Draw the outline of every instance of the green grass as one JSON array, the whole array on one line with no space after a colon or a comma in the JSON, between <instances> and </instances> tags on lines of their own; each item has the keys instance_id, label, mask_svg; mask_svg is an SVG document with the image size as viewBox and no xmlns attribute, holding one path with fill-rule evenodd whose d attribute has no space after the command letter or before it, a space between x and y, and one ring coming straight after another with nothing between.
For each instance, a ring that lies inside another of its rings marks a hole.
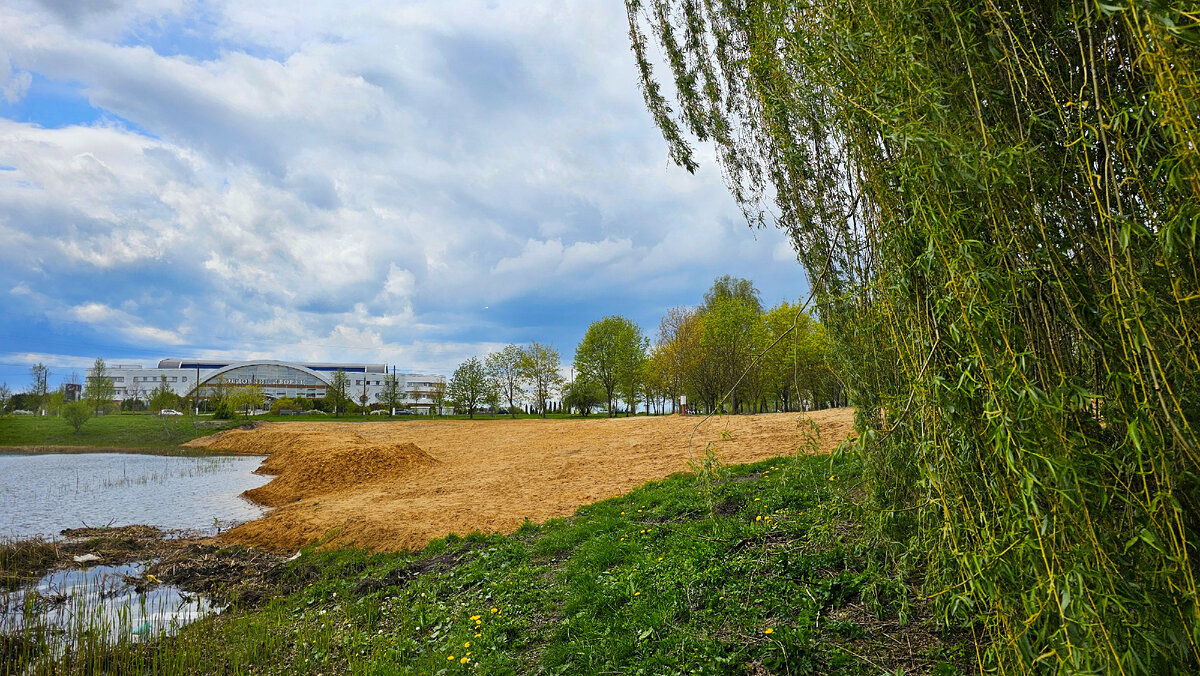
<instances>
[{"instance_id":1,"label":"green grass","mask_svg":"<svg viewBox=\"0 0 1200 676\"><path fill-rule=\"evenodd\" d=\"M449 535L417 553L371 554L355 549L308 550L287 569L296 590L255 609L228 612L191 625L174 637L113 648L85 647L54 672L162 673L597 674L801 674L960 673L974 654L958 633L947 637L932 630L921 615L919 595L884 564L861 527L859 507L846 497L860 481L856 465L823 457L780 458L705 475L682 474L648 484L630 494L583 507L573 517L523 526L513 535ZM27 673L52 672L51 667L37 667Z\"/></svg>"},{"instance_id":2,"label":"green grass","mask_svg":"<svg viewBox=\"0 0 1200 676\"><path fill-rule=\"evenodd\" d=\"M344 422L349 423L448 420L467 420L467 415L440 416L434 417L426 415L393 416L350 414L341 416L319 415L280 416L271 414L246 417L242 416L226 421L214 420L210 414L199 417L207 427L194 428L191 416L163 417L148 413L120 413L90 418L77 433L64 418L53 416L0 416L0 452L6 447L44 450L48 447L75 447L71 450L86 450L170 453L190 454L197 452L179 448L179 444L229 428L255 422ZM508 420L508 415L476 414L474 420ZM549 414L549 419L584 419L579 415ZM517 419L537 419L536 415L518 414ZM603 417L592 414L591 418Z\"/></svg>"},{"instance_id":3,"label":"green grass","mask_svg":"<svg viewBox=\"0 0 1200 676\"><path fill-rule=\"evenodd\" d=\"M221 427L195 428L189 416L165 417L149 414L110 414L89 419L77 433L64 418L53 416L0 416L0 448L11 447L68 446L108 450L166 450L177 449L178 445L195 438L213 433L227 426L242 425L245 421L232 421ZM200 419L210 421L211 417Z\"/></svg>"}]
</instances>

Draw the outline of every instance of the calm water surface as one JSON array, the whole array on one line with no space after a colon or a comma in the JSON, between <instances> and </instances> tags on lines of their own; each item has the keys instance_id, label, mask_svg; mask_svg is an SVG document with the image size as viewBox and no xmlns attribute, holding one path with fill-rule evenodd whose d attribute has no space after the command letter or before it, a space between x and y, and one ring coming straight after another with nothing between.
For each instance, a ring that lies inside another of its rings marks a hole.
<instances>
[{"instance_id":1,"label":"calm water surface","mask_svg":"<svg viewBox=\"0 0 1200 676\"><path fill-rule=\"evenodd\" d=\"M62 529L89 526L144 524L167 529L213 530L216 525L223 530L236 523L261 518L266 509L238 496L242 491L264 485L271 477L252 474L263 458L255 456L176 457L117 453L83 454L0 455L0 537L16 538L57 535Z\"/></svg>"}]
</instances>

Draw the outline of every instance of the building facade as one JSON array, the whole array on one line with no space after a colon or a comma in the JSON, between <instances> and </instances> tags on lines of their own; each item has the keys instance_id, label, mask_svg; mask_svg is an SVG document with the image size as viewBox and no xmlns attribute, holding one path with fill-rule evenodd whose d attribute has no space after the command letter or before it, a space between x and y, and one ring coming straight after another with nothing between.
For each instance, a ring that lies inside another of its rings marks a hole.
<instances>
[{"instance_id":1,"label":"building facade","mask_svg":"<svg viewBox=\"0 0 1200 676\"><path fill-rule=\"evenodd\" d=\"M390 370L384 364L316 363L302 363L271 360L229 361L202 359L162 359L155 368L126 364L114 364L107 367L107 376L113 382L116 400L133 399L148 400L155 389L163 385L180 396L192 396L198 385L200 397L212 396L219 388L253 385L260 386L268 402L283 398L324 398L336 372L343 371L348 382L347 395L356 403L365 394L368 405L381 402ZM444 376L428 374L396 373L397 387L403 405L420 413L428 413L434 404L433 393L446 385ZM95 374L89 369L88 378Z\"/></svg>"}]
</instances>

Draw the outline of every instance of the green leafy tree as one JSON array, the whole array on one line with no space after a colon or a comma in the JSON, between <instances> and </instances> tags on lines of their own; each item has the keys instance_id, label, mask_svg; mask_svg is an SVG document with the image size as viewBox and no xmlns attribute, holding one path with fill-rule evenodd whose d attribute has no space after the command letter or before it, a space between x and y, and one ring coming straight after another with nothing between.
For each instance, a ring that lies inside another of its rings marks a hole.
<instances>
[{"instance_id":1,"label":"green leafy tree","mask_svg":"<svg viewBox=\"0 0 1200 676\"><path fill-rule=\"evenodd\" d=\"M68 403L63 406L62 415L73 427L76 434L80 433L82 426L90 419L92 414L89 403L85 401L76 401Z\"/></svg>"},{"instance_id":2,"label":"green leafy tree","mask_svg":"<svg viewBox=\"0 0 1200 676\"><path fill-rule=\"evenodd\" d=\"M641 396L647 358L648 340L639 327L634 323L635 330L632 342L628 345L621 368L621 375L623 387L622 394L628 406L629 415L636 415L637 405Z\"/></svg>"},{"instance_id":3,"label":"green leafy tree","mask_svg":"<svg viewBox=\"0 0 1200 676\"><path fill-rule=\"evenodd\" d=\"M508 404L510 415L516 418L517 404L523 393L524 379L521 366L525 357L525 350L515 344L510 344L498 352L488 355L486 362L486 368L490 378L494 381L496 389Z\"/></svg>"},{"instance_id":4,"label":"green leafy tree","mask_svg":"<svg viewBox=\"0 0 1200 676\"><path fill-rule=\"evenodd\" d=\"M161 380L157 386L149 392L149 405L151 412L155 413L167 409L178 409L182 407L183 399L171 389L167 381L166 376L162 376Z\"/></svg>"},{"instance_id":5,"label":"green leafy tree","mask_svg":"<svg viewBox=\"0 0 1200 676\"><path fill-rule=\"evenodd\" d=\"M655 350L653 354L654 368L660 372L665 392L677 403L679 395L689 395L695 402L704 398L698 395L702 390L700 380L702 319L695 309L675 306L665 313L660 323Z\"/></svg>"},{"instance_id":6,"label":"green leafy tree","mask_svg":"<svg viewBox=\"0 0 1200 676\"><path fill-rule=\"evenodd\" d=\"M523 376L529 385L535 408L545 419L549 399L558 391L564 380L560 372L560 354L551 346L532 342L525 351L521 368Z\"/></svg>"},{"instance_id":7,"label":"green leafy tree","mask_svg":"<svg viewBox=\"0 0 1200 676\"><path fill-rule=\"evenodd\" d=\"M95 361L93 367L88 373L83 391L83 399L89 403L94 413L109 405L115 396L115 386L103 359L98 357Z\"/></svg>"},{"instance_id":8,"label":"green leafy tree","mask_svg":"<svg viewBox=\"0 0 1200 676\"><path fill-rule=\"evenodd\" d=\"M6 382L0 383L0 416L4 415L12 398L12 392Z\"/></svg>"},{"instance_id":9,"label":"green leafy tree","mask_svg":"<svg viewBox=\"0 0 1200 676\"><path fill-rule=\"evenodd\" d=\"M213 381L209 381L206 386L207 398L212 408L215 418L225 420L232 419L236 413L236 408L232 399L233 389L227 381L222 376ZM162 408L155 406L154 396L158 388L150 392L150 407L153 412ZM159 387L166 390L165 381Z\"/></svg>"},{"instance_id":10,"label":"green leafy tree","mask_svg":"<svg viewBox=\"0 0 1200 676\"><path fill-rule=\"evenodd\" d=\"M446 389L446 397L452 401L456 409L460 410L465 408L471 420L477 408L489 398L491 387L484 364L476 357L471 357L462 363L456 368Z\"/></svg>"},{"instance_id":11,"label":"green leafy tree","mask_svg":"<svg viewBox=\"0 0 1200 676\"><path fill-rule=\"evenodd\" d=\"M233 393L232 398L235 410L241 410L248 418L252 410L262 407L265 402L265 396L263 386L256 383L252 383L236 388Z\"/></svg>"},{"instance_id":12,"label":"green leafy tree","mask_svg":"<svg viewBox=\"0 0 1200 676\"><path fill-rule=\"evenodd\" d=\"M605 389L610 417L616 414L615 400L623 387L626 395L636 391L636 374L645 353L646 340L639 327L629 319L619 316L608 316L591 324L576 350L575 364L582 377L598 384Z\"/></svg>"},{"instance_id":13,"label":"green leafy tree","mask_svg":"<svg viewBox=\"0 0 1200 676\"><path fill-rule=\"evenodd\" d=\"M753 389L752 382L760 376L752 363L757 352L764 347L765 327L761 316L753 304L735 296L717 298L703 313L704 320L701 345L715 377L716 388L708 393L716 399L711 402L713 407L720 406L720 398L730 393L732 411L737 412L745 397L744 393Z\"/></svg>"},{"instance_id":14,"label":"green leafy tree","mask_svg":"<svg viewBox=\"0 0 1200 676\"><path fill-rule=\"evenodd\" d=\"M345 411L350 400L349 391L350 385L350 381L346 373L341 369L337 369L332 376L329 384L326 389L326 399L333 408L334 416L339 416Z\"/></svg>"},{"instance_id":15,"label":"green leafy tree","mask_svg":"<svg viewBox=\"0 0 1200 676\"><path fill-rule=\"evenodd\" d=\"M47 398L47 409L49 414L54 415L59 415L62 411L63 407L66 402L66 389L64 384L49 394Z\"/></svg>"},{"instance_id":16,"label":"green leafy tree","mask_svg":"<svg viewBox=\"0 0 1200 676\"><path fill-rule=\"evenodd\" d=\"M702 309L709 310L718 300L730 298L738 299L751 306L757 312L761 313L763 309L759 292L750 280L724 275L715 279L712 286L704 295Z\"/></svg>"},{"instance_id":17,"label":"green leafy tree","mask_svg":"<svg viewBox=\"0 0 1200 676\"><path fill-rule=\"evenodd\" d=\"M605 401L606 394L602 386L595 382L582 377L578 377L566 386L563 399L563 404L567 409L579 411L581 415L586 416L590 415L592 409Z\"/></svg>"}]
</instances>

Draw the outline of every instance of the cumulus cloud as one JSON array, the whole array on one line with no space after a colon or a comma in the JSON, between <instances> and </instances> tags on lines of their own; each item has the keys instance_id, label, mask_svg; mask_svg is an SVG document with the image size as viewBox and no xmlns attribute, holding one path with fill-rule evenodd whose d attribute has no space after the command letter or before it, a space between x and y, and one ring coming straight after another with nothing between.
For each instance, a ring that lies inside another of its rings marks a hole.
<instances>
[{"instance_id":1,"label":"cumulus cloud","mask_svg":"<svg viewBox=\"0 0 1200 676\"><path fill-rule=\"evenodd\" d=\"M129 312L111 307L97 302L90 302L69 308L66 314L77 322L92 325L111 333L117 333L136 343L147 343L163 345L178 345L184 342L179 333L175 331L148 325Z\"/></svg>"},{"instance_id":2,"label":"cumulus cloud","mask_svg":"<svg viewBox=\"0 0 1200 676\"><path fill-rule=\"evenodd\" d=\"M696 301L715 275L753 276L769 301L801 296L802 276L782 236L772 230L750 237L711 160L695 177L668 165L665 148L640 99L619 3L418 2L347 7L342 3L128 0L87 3L23 0L0 7L0 91L25 107L22 119L0 117L0 288L7 288L6 323L37 322L55 331L56 314L96 329L94 352L123 340L124 351L157 358L166 350L232 356L380 361L447 372L461 358L513 341L544 340L569 353L589 319L618 311L651 326L666 306ZM84 122L49 123L60 101L43 93L41 83L70 83Z\"/></svg>"}]
</instances>

